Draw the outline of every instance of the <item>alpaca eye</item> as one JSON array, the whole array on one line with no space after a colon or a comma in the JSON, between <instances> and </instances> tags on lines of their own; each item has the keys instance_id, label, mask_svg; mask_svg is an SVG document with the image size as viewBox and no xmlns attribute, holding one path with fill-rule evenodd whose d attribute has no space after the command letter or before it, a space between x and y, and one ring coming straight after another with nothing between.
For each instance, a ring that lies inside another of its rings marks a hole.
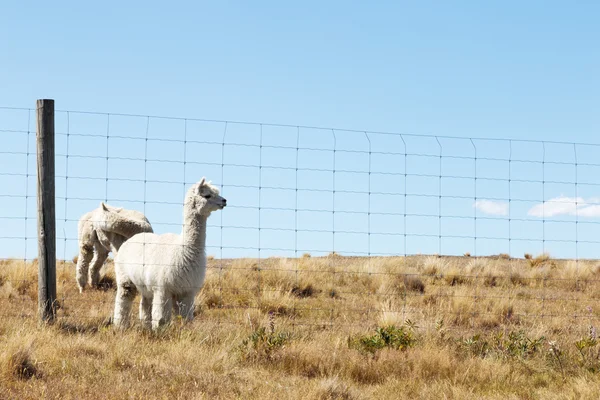
<instances>
[{"instance_id":1,"label":"alpaca eye","mask_svg":"<svg viewBox=\"0 0 600 400\"><path fill-rule=\"evenodd\" d=\"M211 195L205 195L204 198L206 199L210 199L211 197Z\"/></svg>"}]
</instances>

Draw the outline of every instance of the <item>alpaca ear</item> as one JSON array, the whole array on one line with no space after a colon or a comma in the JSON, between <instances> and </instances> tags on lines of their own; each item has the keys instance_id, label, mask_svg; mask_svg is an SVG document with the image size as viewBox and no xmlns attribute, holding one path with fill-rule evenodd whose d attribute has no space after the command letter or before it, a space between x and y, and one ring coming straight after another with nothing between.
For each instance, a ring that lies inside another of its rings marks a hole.
<instances>
[{"instance_id":1,"label":"alpaca ear","mask_svg":"<svg viewBox=\"0 0 600 400\"><path fill-rule=\"evenodd\" d=\"M101 202L100 206L102 210L108 212L109 210L104 202Z\"/></svg>"},{"instance_id":2,"label":"alpaca ear","mask_svg":"<svg viewBox=\"0 0 600 400\"><path fill-rule=\"evenodd\" d=\"M197 186L197 190L196 191L199 196L201 194L201 190L205 183L206 181L204 176L200 181Z\"/></svg>"}]
</instances>

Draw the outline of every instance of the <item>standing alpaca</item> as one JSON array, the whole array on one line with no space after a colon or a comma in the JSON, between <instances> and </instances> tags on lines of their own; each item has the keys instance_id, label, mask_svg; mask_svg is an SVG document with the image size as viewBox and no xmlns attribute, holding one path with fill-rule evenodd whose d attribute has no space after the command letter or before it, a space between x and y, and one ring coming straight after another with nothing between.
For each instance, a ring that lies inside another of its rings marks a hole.
<instances>
[{"instance_id":1,"label":"standing alpaca","mask_svg":"<svg viewBox=\"0 0 600 400\"><path fill-rule=\"evenodd\" d=\"M115 254L127 239L138 233L145 232L153 232L151 225L144 214L134 210L112 207L102 202L99 207L83 215L80 219L78 225L78 233L79 253L76 270L76 279L81 293L90 279L90 287L97 287L100 279L100 270L111 251Z\"/></svg>"},{"instance_id":2,"label":"standing alpaca","mask_svg":"<svg viewBox=\"0 0 600 400\"><path fill-rule=\"evenodd\" d=\"M134 236L123 244L115 259L115 267L117 290L113 322L115 326L124 328L128 326L132 302L137 292L141 294L139 315L143 325L155 329L170 320L172 307L175 307L179 315L189 320L193 319L194 301L195 297L202 287L205 278L206 262L205 248L207 219L212 212L226 207L226 199L220 196L218 189L203 179L191 187L185 196L183 213L184 221L181 235L171 233L159 235L151 233L141 233Z\"/></svg>"}]
</instances>

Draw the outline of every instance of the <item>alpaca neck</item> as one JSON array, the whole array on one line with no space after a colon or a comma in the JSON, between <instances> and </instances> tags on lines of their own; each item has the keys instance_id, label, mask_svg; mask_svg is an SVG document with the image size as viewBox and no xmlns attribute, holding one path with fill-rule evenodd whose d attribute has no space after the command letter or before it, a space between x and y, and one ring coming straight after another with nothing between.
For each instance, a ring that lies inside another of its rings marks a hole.
<instances>
[{"instance_id":1,"label":"alpaca neck","mask_svg":"<svg viewBox=\"0 0 600 400\"><path fill-rule=\"evenodd\" d=\"M207 216L185 215L182 237L183 241L183 257L191 261L201 261L205 255L206 230L207 222Z\"/></svg>"}]
</instances>

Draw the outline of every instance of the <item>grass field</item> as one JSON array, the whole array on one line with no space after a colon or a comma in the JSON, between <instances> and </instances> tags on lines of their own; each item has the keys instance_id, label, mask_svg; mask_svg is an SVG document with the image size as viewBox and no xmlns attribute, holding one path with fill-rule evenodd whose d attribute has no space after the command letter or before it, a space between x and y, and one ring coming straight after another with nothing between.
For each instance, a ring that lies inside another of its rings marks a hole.
<instances>
[{"instance_id":1,"label":"grass field","mask_svg":"<svg viewBox=\"0 0 600 400\"><path fill-rule=\"evenodd\" d=\"M340 256L312 257L308 254L301 258L210 260L205 286L198 296L195 321L185 324L177 320L156 334L144 331L134 324L127 332L114 332L109 322L114 299L112 265L105 266L104 290L77 292L72 261L58 261L58 318L55 324L41 327L36 320L37 263L12 260L0 261L0 399L107 399L126 398L197 399L210 398L373 399L397 398L418 399L596 399L600 398L600 342L595 336L600 308L600 261L554 260L545 255L512 260L503 255L485 258L429 256L366 258Z\"/></svg>"}]
</instances>

